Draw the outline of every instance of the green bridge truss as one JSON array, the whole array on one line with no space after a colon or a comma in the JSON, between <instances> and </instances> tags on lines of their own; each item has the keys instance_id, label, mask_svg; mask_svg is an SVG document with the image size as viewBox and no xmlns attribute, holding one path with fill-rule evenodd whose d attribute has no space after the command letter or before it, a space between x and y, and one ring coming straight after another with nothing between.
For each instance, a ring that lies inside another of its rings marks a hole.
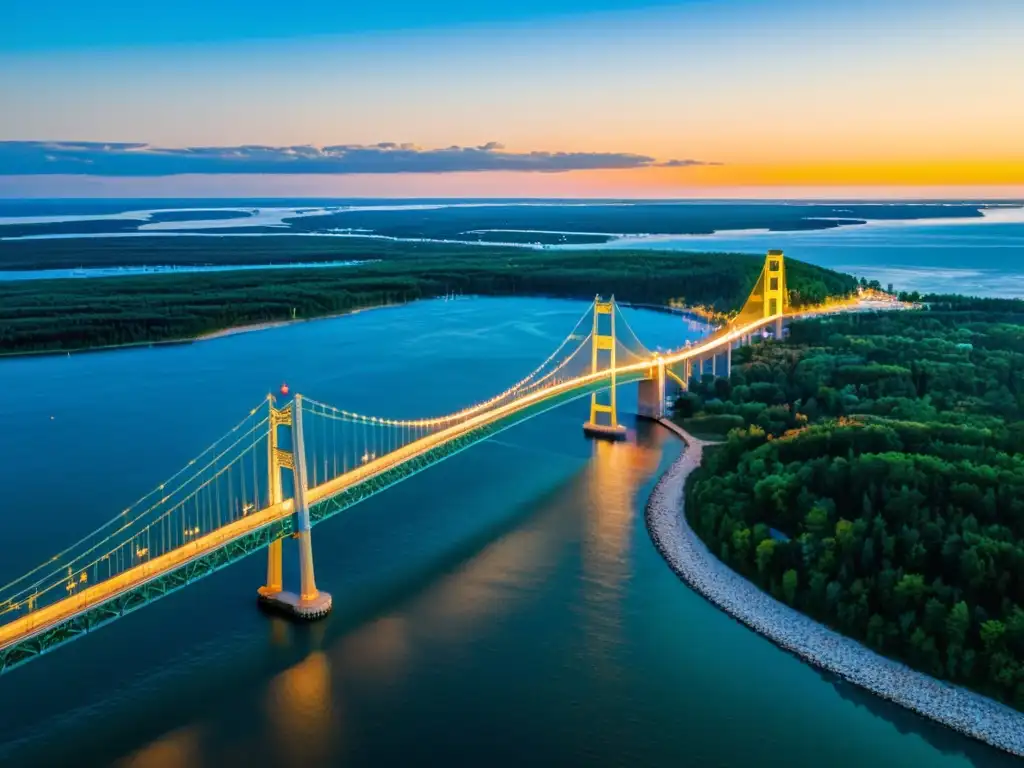
<instances>
[{"instance_id":1,"label":"green bridge truss","mask_svg":"<svg viewBox=\"0 0 1024 768\"><path fill-rule=\"evenodd\" d=\"M230 541L218 549L195 558L174 569L149 580L58 624L54 625L0 651L0 675L108 624L264 548L274 541L291 535L294 531L294 519L288 517L273 522ZM411 460L404 462L318 502L309 509L312 525L328 519L400 482L505 430L564 404L610 387L608 380L600 380L537 402L435 447ZM634 372L617 377L620 385L647 379L646 373Z\"/></svg>"}]
</instances>

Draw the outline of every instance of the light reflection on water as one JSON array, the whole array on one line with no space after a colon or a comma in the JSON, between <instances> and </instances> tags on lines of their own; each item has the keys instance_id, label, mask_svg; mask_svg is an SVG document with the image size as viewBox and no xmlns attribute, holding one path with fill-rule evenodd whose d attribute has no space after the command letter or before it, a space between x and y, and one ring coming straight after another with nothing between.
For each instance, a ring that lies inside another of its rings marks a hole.
<instances>
[{"instance_id":1,"label":"light reflection on water","mask_svg":"<svg viewBox=\"0 0 1024 768\"><path fill-rule=\"evenodd\" d=\"M678 582L651 546L641 512L655 478L680 448L659 429L624 418L633 431L630 443L588 442L581 433L586 401L552 411L473 448L315 528L318 583L335 595L335 611L328 620L307 626L261 616L253 603L266 563L257 555L0 679L0 764L164 766L473 765L717 766L743 768L780 754L792 768L853 768L873 764L910 768L979 768L1001 764L999 756L911 717L864 705L710 606ZM33 511L6 521L24 543L41 515L49 538L62 514L80 524L99 491L142 482L145 469L180 450L142 439L154 429L141 419L162 419L161 432L191 448L195 430L250 398L253 379L277 381L281 366L292 367L296 388L372 411L445 407L434 395L465 401L486 393L494 380L513 381L583 309L579 304L530 300L487 300L446 307L433 303L180 348L0 364L22 397L0 408L1 433L18 437L0 444L11 509ZM677 341L684 326L676 316L633 311L629 323L644 339ZM53 472L53 463L72 466L82 435L90 435L114 467L73 476ZM116 432L104 428L104 412L74 405L109 401L124 387L134 394ZM399 360L379 346L399 321L419 342L419 356ZM370 362L361 378L347 378L344 363L361 356ZM509 316L528 318L539 334L516 333ZM624 414L635 409L635 387L625 387L620 400ZM42 505L30 491L45 482L53 486ZM203 393L180 410L183 386Z\"/></svg>"}]
</instances>

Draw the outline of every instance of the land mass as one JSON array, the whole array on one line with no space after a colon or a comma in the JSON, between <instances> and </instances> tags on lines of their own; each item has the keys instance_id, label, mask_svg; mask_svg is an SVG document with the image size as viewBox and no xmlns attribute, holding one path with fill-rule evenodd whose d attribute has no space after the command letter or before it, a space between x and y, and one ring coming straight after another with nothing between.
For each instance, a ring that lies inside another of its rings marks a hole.
<instances>
[{"instance_id":1,"label":"land mass","mask_svg":"<svg viewBox=\"0 0 1024 768\"><path fill-rule=\"evenodd\" d=\"M238 326L327 316L367 307L399 303L453 293L471 295L534 295L585 299L614 290L618 300L653 304L684 303L726 313L744 303L764 261L751 255L637 251L540 251L482 246L424 246L384 242L379 249L348 250L344 257L377 260L344 268L315 268L155 275L127 277L0 282L0 351L14 354L189 339ZM792 260L788 261L787 282L794 305L815 304L831 296L851 294L857 286L853 277ZM236 250L237 238L217 241L218 251L205 250L204 258L218 265L252 252L250 248ZM160 263L181 263L181 246L175 245L175 256ZM159 242L187 240L190 249L195 240L170 237Z\"/></svg>"},{"instance_id":2,"label":"land mass","mask_svg":"<svg viewBox=\"0 0 1024 768\"><path fill-rule=\"evenodd\" d=\"M685 440L687 449L659 480L646 506L645 517L653 543L676 574L693 589L734 618L830 676L834 675L974 739L1024 757L1024 714L960 686L949 685L878 654L862 644L827 627L769 595L717 559L694 533L686 518L683 491L687 478L700 465L705 443L682 430L678 425L662 418L661 423ZM928 730L921 733L932 742ZM842 685L836 687L844 696Z\"/></svg>"},{"instance_id":3,"label":"land mass","mask_svg":"<svg viewBox=\"0 0 1024 768\"><path fill-rule=\"evenodd\" d=\"M981 217L988 203L890 203L702 201L570 201L426 200L422 201L306 200L138 201L115 202L25 201L0 202L0 237L49 238L72 235L137 234L156 222L163 230L212 234L312 234L347 233L416 240L556 245L604 243L622 236L667 235L704 235L722 231L759 229L775 231L821 230L883 220L920 220ZM4 269L6 244L18 241L1 241L0 269ZM223 225L209 230L209 221L220 218ZM31 241L37 249L54 240ZM251 215L260 209L270 216ZM3 223L5 215L17 219ZM183 210L166 210L171 204Z\"/></svg>"},{"instance_id":4,"label":"land mass","mask_svg":"<svg viewBox=\"0 0 1024 768\"><path fill-rule=\"evenodd\" d=\"M724 444L707 449L704 462L686 487L688 522L714 555L776 598L879 652L934 677L960 684L1024 711L1024 410L1024 301L926 296L926 310L837 316L793 323L787 341L755 344L736 353L731 377L698 381L678 401L674 418L705 433L730 431Z\"/></svg>"}]
</instances>

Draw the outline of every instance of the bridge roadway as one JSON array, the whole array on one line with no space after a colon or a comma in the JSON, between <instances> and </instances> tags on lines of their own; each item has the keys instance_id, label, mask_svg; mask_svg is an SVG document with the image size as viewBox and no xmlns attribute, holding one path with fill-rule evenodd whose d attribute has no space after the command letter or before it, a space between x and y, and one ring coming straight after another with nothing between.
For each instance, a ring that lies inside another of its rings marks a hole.
<instances>
[{"instance_id":1,"label":"bridge roadway","mask_svg":"<svg viewBox=\"0 0 1024 768\"><path fill-rule=\"evenodd\" d=\"M0 627L0 652L32 638L80 614L184 566L257 530L286 518L293 513L290 499L239 519L172 551L141 564L57 602L40 608ZM310 506L425 454L443 444L507 417L527 407L587 385L598 384L611 377L611 369L574 378L525 395L507 404L486 410L455 425L422 438L307 490L307 502ZM667 367L688 359L710 354L777 321L777 316L761 319L696 345L660 357ZM648 370L656 363L654 359L615 368L616 377ZM786 315L790 319L798 315Z\"/></svg>"}]
</instances>

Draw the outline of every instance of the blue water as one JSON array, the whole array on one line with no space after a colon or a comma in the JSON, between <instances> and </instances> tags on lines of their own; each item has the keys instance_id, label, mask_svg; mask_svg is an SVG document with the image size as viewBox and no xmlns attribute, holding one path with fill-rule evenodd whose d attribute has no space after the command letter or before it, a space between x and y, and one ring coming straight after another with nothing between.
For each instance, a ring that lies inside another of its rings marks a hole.
<instances>
[{"instance_id":1,"label":"blue water","mask_svg":"<svg viewBox=\"0 0 1024 768\"><path fill-rule=\"evenodd\" d=\"M29 270L0 270L0 281L14 281L71 278L94 278L170 274L218 272L277 269L349 267L373 262L369 261L333 261L313 263L302 262L277 264L180 266L96 268Z\"/></svg>"},{"instance_id":2,"label":"blue water","mask_svg":"<svg viewBox=\"0 0 1024 768\"><path fill-rule=\"evenodd\" d=\"M882 221L818 230L790 232L723 231L713 235L661 235L631 236L595 246L551 246L555 248L646 248L678 250L747 252L762 255L769 249L783 249L788 256L892 285L897 290L962 293L987 296L1024 297L1024 208L1004 206L986 209L984 218L959 218ZM43 216L58 221L76 217L118 219L127 212L153 210L195 210L195 220L202 220L208 210L237 206L242 217L237 223L222 219L204 224L214 228L189 233L162 229L86 235L44 233L33 237L45 238L167 236L263 237L295 232L284 219L296 211L309 212L342 206L382 208L392 223L452 204L477 205L482 201L376 200L348 200L94 201L0 201L0 250L3 245L4 225L25 217ZM779 201L737 201L717 206L734 222L737 209L757 210L759 205L794 210ZM537 210L547 230L558 229L558 208L550 205L572 201L548 201L545 207L524 209L520 200L514 209L521 218L523 210ZM274 232L220 234L220 226L277 226ZM18 280L69 276L66 270L38 270L18 274ZM628 209L629 205L607 208L607 229L616 232L616 212ZM855 204L842 203L843 216L855 218L865 210ZM174 220L158 226L182 229L196 227L196 222ZM485 201L487 215L511 201ZM460 209L462 216L472 217L476 208ZM465 218L465 230L474 230L473 218ZM421 242L413 225L408 239ZM13 274L0 271L0 279L14 279ZM714 227L717 217L712 217L702 225ZM898 210L901 203L890 203L885 207ZM89 276L103 276L104 270L98 270ZM259 215L248 215L258 207Z\"/></svg>"},{"instance_id":3,"label":"blue water","mask_svg":"<svg viewBox=\"0 0 1024 768\"><path fill-rule=\"evenodd\" d=\"M891 284L898 290L990 296L1013 298L1024 297L1024 221L950 223L879 223L803 232L737 233L726 232L708 236L669 236L646 239L621 240L601 246L609 248L642 248L699 251L724 251L763 254L770 249L781 249L790 257L880 282L884 287Z\"/></svg>"},{"instance_id":4,"label":"blue water","mask_svg":"<svg viewBox=\"0 0 1024 768\"><path fill-rule=\"evenodd\" d=\"M334 612L325 622L299 627L257 612L254 589L262 583L266 563L259 554L0 678L0 765L241 766L716 766L959 768L1015 764L997 753L824 677L722 614L677 580L651 546L641 511L655 479L681 449L664 431L623 416L632 433L626 444L592 443L581 435L586 401L560 408L489 440L313 529L318 584L334 595ZM309 396L365 413L405 416L443 412L485 397L518 379L556 346L586 308L579 302L521 299L426 302L185 345L0 362L0 485L4 490L4 544L0 581L26 569L136 499L228 428L282 380ZM626 310L629 324L648 343L674 346L697 334L677 316ZM620 401L625 412L635 409L635 388L625 387ZM286 542L286 578L295 578L291 542Z\"/></svg>"}]
</instances>

